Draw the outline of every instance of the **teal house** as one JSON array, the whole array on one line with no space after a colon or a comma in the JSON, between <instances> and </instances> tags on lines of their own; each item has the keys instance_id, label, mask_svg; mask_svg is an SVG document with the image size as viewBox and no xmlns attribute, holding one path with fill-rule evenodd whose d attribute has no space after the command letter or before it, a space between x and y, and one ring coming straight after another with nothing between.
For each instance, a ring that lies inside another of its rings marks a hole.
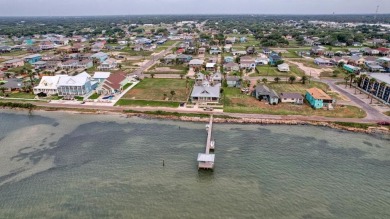
<instances>
[{"instance_id":1,"label":"teal house","mask_svg":"<svg viewBox=\"0 0 390 219\"><path fill-rule=\"evenodd\" d=\"M33 54L35 55L31 55L24 57L24 61L28 63L33 64L41 60L42 58L43 57L39 54Z\"/></svg>"},{"instance_id":2,"label":"teal house","mask_svg":"<svg viewBox=\"0 0 390 219\"><path fill-rule=\"evenodd\" d=\"M311 88L307 90L306 89L306 93L305 98L311 106L312 107L315 109L320 109L325 107L330 108L332 108L333 99L323 91L321 89L315 88Z\"/></svg>"},{"instance_id":3,"label":"teal house","mask_svg":"<svg viewBox=\"0 0 390 219\"><path fill-rule=\"evenodd\" d=\"M361 69L359 67L351 66L353 65L344 64L343 66L343 70L344 69L350 73L356 73L360 71Z\"/></svg>"}]
</instances>

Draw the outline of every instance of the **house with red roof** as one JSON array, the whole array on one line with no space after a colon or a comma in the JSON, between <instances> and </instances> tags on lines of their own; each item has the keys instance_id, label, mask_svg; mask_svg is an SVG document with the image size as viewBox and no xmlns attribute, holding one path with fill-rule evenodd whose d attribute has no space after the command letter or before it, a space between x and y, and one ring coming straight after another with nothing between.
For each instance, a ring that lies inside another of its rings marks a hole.
<instances>
[{"instance_id":1,"label":"house with red roof","mask_svg":"<svg viewBox=\"0 0 390 219\"><path fill-rule=\"evenodd\" d=\"M390 49L383 47L381 47L376 50L378 50L380 55L385 56L390 54Z\"/></svg>"},{"instance_id":2,"label":"house with red roof","mask_svg":"<svg viewBox=\"0 0 390 219\"><path fill-rule=\"evenodd\" d=\"M129 79L126 74L127 73L122 72L119 72L115 73L111 73L109 77L105 79L101 86L97 89L97 93L102 94L109 95L117 93L122 91L124 86L128 83L129 83Z\"/></svg>"}]
</instances>

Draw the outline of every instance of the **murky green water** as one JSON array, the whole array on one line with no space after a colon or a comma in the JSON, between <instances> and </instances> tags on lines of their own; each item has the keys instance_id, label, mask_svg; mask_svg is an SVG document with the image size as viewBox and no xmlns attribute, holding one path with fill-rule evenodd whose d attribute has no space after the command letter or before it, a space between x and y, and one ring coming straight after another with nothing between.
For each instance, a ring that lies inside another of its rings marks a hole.
<instances>
[{"instance_id":1,"label":"murky green water","mask_svg":"<svg viewBox=\"0 0 390 219\"><path fill-rule=\"evenodd\" d=\"M205 124L125 118L118 116L88 115L74 115L66 113L35 113L33 117L24 112L14 113L0 110L0 218L288 218L390 218L390 145L389 136L373 136L308 126L273 126L216 124L214 128L216 143L216 164L214 173L197 171L196 154L203 151L206 138ZM161 165L165 159L165 168Z\"/></svg>"}]
</instances>

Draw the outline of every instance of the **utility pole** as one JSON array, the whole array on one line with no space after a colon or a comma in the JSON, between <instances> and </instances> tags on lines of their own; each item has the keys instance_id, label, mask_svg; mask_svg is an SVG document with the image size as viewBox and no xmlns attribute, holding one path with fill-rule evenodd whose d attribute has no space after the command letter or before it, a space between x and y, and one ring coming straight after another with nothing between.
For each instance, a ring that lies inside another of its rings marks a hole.
<instances>
[{"instance_id":1,"label":"utility pole","mask_svg":"<svg viewBox=\"0 0 390 219\"><path fill-rule=\"evenodd\" d=\"M377 19L377 15L379 10L379 7L381 6L377 5L376 11L374 19L376 20Z\"/></svg>"}]
</instances>

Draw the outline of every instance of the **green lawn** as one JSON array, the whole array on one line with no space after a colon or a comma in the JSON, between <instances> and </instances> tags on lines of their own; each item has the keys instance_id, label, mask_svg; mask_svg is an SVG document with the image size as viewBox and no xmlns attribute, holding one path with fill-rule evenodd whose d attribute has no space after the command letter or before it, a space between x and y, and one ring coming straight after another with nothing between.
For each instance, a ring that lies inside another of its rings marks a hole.
<instances>
[{"instance_id":1,"label":"green lawn","mask_svg":"<svg viewBox=\"0 0 390 219\"><path fill-rule=\"evenodd\" d=\"M127 84L123 86L123 90L125 90L133 84L131 83L127 83Z\"/></svg>"},{"instance_id":2,"label":"green lawn","mask_svg":"<svg viewBox=\"0 0 390 219\"><path fill-rule=\"evenodd\" d=\"M304 74L304 72L300 69L294 65L289 65L290 67L290 72L282 72L278 71L277 67L273 67L266 65L262 66L258 66L256 67L257 71L255 74L249 75L252 76L274 76L285 77L293 75L298 76L303 76Z\"/></svg>"},{"instance_id":3,"label":"green lawn","mask_svg":"<svg viewBox=\"0 0 390 219\"><path fill-rule=\"evenodd\" d=\"M310 84L307 80L306 84L304 84L297 82L292 84L284 82L274 83L267 84L268 87L275 90L277 93L286 92L294 92L298 93L305 94L307 89L315 87L319 88L325 91L326 91L330 88L329 87L327 84L319 82L313 81L310 82Z\"/></svg>"},{"instance_id":4,"label":"green lawn","mask_svg":"<svg viewBox=\"0 0 390 219\"><path fill-rule=\"evenodd\" d=\"M30 99L34 99L36 95L35 95L31 93L20 92L18 93L9 93L8 96L10 98L15 98Z\"/></svg>"},{"instance_id":5,"label":"green lawn","mask_svg":"<svg viewBox=\"0 0 390 219\"><path fill-rule=\"evenodd\" d=\"M115 104L118 106L143 106L148 107L146 106L153 107L170 107L175 108L179 107L180 102L164 101L159 101L141 100L122 99L121 99Z\"/></svg>"},{"instance_id":6,"label":"green lawn","mask_svg":"<svg viewBox=\"0 0 390 219\"><path fill-rule=\"evenodd\" d=\"M18 56L27 54L29 52L22 50L18 51L14 51L9 53L2 53L1 56Z\"/></svg>"},{"instance_id":7,"label":"green lawn","mask_svg":"<svg viewBox=\"0 0 390 219\"><path fill-rule=\"evenodd\" d=\"M96 93L92 94L88 99L94 100L92 99L98 99L98 98L100 95Z\"/></svg>"},{"instance_id":8,"label":"green lawn","mask_svg":"<svg viewBox=\"0 0 390 219\"><path fill-rule=\"evenodd\" d=\"M171 101L181 101L186 102L192 87L193 81L189 81L186 88L186 79L164 79L150 78L146 78L143 80L127 93L123 97L123 99L139 100L143 100L164 101L164 93L166 96ZM176 94L172 97L171 93L172 89Z\"/></svg>"},{"instance_id":9,"label":"green lawn","mask_svg":"<svg viewBox=\"0 0 390 219\"><path fill-rule=\"evenodd\" d=\"M253 97L241 93L240 89L234 88L224 88L224 96L223 100L224 104L224 112L237 113L260 114L285 115L296 115L315 116L319 116L341 118L364 118L366 115L364 111L359 108L352 106L336 106L334 110L325 110L321 109L317 110L312 109L308 104L301 105L297 105L286 103L281 103L277 105L269 105L263 101L261 102L257 100ZM299 88L294 90L300 90Z\"/></svg>"},{"instance_id":10,"label":"green lawn","mask_svg":"<svg viewBox=\"0 0 390 219\"><path fill-rule=\"evenodd\" d=\"M282 57L285 58L300 58L300 56L293 51L289 50L288 49L288 53L282 53Z\"/></svg>"}]
</instances>

